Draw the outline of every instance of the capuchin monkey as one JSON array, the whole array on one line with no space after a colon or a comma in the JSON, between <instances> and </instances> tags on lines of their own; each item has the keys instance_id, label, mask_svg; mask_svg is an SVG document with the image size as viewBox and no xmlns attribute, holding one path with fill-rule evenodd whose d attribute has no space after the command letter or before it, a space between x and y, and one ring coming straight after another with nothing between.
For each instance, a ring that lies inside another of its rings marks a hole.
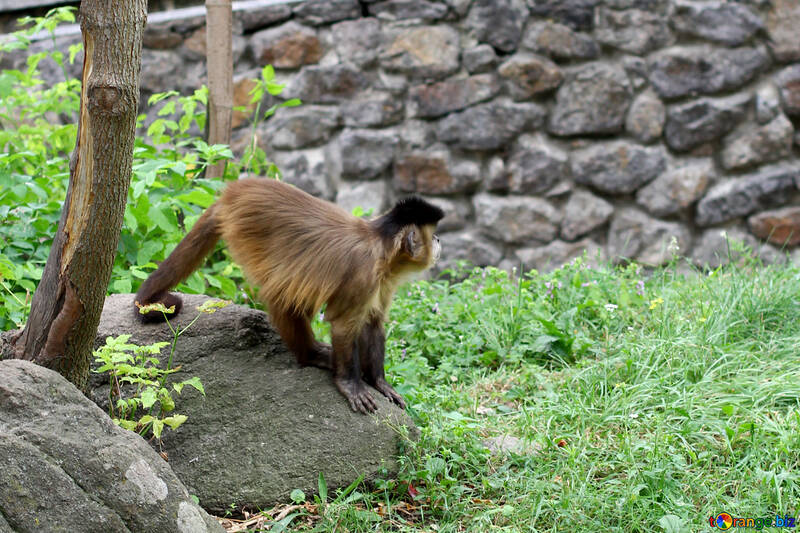
<instances>
[{"instance_id":1,"label":"capuchin monkey","mask_svg":"<svg viewBox=\"0 0 800 533\"><path fill-rule=\"evenodd\" d=\"M259 299L267 305L272 323L301 365L312 365L332 370L335 384L355 412L375 412L377 405L364 384L369 384L403 409L405 400L386 382L384 371L385 341L384 323L395 289L410 277L430 267L439 259L440 243L433 230L445 214L441 209L416 196L401 200L388 212L370 221L355 217L334 204L318 199L290 185L271 179L246 178L228 184L219 200L208 208L165 261L143 283L135 298L136 315L147 321L164 320L162 312L139 313L138 306L159 302L180 312L181 298L168 292L198 268L220 238L226 242L233 258L242 268L248 280L259 289ZM324 317L331 325L331 346L315 340L310 323L323 304L327 304Z\"/></svg>"}]
</instances>

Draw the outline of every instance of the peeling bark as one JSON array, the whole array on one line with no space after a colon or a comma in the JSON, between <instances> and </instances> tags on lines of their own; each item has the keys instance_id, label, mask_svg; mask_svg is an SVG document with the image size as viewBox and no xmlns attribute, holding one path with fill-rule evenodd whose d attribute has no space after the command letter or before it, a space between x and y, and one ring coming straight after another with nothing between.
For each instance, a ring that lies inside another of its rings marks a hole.
<instances>
[{"instance_id":1,"label":"peeling bark","mask_svg":"<svg viewBox=\"0 0 800 533\"><path fill-rule=\"evenodd\" d=\"M233 109L233 66L232 43L232 13L231 0L206 0L206 11L207 64L209 93L208 100L208 144L230 144ZM205 176L210 178L220 177L224 174L225 160L207 168Z\"/></svg>"},{"instance_id":2,"label":"peeling bark","mask_svg":"<svg viewBox=\"0 0 800 533\"><path fill-rule=\"evenodd\" d=\"M70 180L60 221L42 278L33 297L30 316L25 328L13 343L12 355L57 370L82 390L87 382L92 348L117 248L131 173L135 123L138 107L142 36L146 20L146 0L82 0L80 14L85 52L82 80L81 104L76 145L70 161Z\"/></svg>"}]
</instances>

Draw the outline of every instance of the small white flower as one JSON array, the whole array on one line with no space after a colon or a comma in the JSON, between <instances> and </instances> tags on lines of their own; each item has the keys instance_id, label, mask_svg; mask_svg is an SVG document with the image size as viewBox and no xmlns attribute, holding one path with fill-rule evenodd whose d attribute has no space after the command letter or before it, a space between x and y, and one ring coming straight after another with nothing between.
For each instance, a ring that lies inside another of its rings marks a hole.
<instances>
[{"instance_id":1,"label":"small white flower","mask_svg":"<svg viewBox=\"0 0 800 533\"><path fill-rule=\"evenodd\" d=\"M612 312L618 308L618 306L614 304L608 303L610 304L605 304L605 309L610 312Z\"/></svg>"}]
</instances>

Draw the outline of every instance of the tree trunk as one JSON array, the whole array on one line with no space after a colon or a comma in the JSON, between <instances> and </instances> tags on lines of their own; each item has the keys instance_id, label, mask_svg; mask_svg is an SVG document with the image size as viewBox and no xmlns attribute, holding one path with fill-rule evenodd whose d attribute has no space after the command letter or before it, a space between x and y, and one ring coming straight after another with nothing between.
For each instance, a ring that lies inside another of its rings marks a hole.
<instances>
[{"instance_id":1,"label":"tree trunk","mask_svg":"<svg viewBox=\"0 0 800 533\"><path fill-rule=\"evenodd\" d=\"M209 95L208 100L208 144L230 144L233 107L232 13L231 0L206 0L207 15L206 19L207 63ZM213 178L223 176L225 167L225 160L207 168L206 177Z\"/></svg>"},{"instance_id":2,"label":"tree trunk","mask_svg":"<svg viewBox=\"0 0 800 533\"><path fill-rule=\"evenodd\" d=\"M63 211L42 278L33 297L30 316L24 329L14 342L12 355L58 371L79 388L84 389L87 382L91 353L116 253L131 173L135 123L138 109L142 38L147 16L147 0L82 0L79 8L85 53L82 78L81 104L76 145L70 161L70 178Z\"/></svg>"}]
</instances>

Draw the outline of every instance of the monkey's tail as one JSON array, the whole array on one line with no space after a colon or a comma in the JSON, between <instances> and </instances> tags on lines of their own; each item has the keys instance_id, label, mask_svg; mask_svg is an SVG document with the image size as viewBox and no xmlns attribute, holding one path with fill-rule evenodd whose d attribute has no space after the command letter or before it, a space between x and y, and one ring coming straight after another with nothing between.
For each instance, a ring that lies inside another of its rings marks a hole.
<instances>
[{"instance_id":1,"label":"monkey's tail","mask_svg":"<svg viewBox=\"0 0 800 533\"><path fill-rule=\"evenodd\" d=\"M182 307L182 301L180 297L168 291L187 278L198 268L208 254L210 254L220 237L219 221L216 215L217 205L213 203L201 216L190 231L179 243L169 256L143 283L136 295L134 303L134 312L143 322L156 322L165 320L163 314L159 311L151 311L145 314L140 314L137 304L142 305L153 303L161 303L168 308L175 305L174 315L178 314Z\"/></svg>"}]
</instances>

